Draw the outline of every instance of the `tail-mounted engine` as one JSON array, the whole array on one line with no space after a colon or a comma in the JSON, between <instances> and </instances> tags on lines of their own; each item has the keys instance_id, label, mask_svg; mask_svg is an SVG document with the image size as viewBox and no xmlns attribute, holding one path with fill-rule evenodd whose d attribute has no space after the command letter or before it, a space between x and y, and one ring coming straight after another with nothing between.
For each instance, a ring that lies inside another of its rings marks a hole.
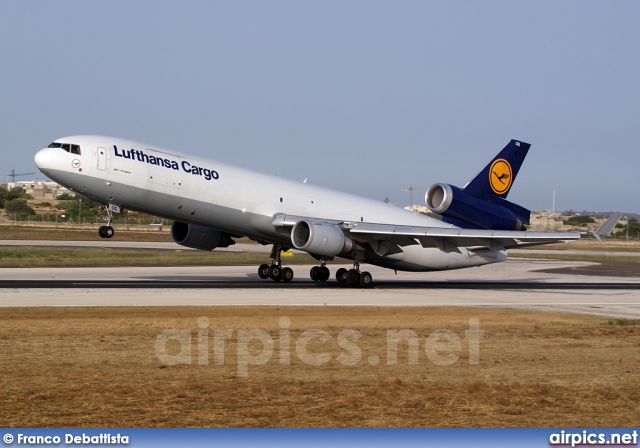
<instances>
[{"instance_id":1,"label":"tail-mounted engine","mask_svg":"<svg viewBox=\"0 0 640 448\"><path fill-rule=\"evenodd\" d=\"M524 224L529 224L530 211L518 205L501 198L494 198L489 201L474 197L458 187L447 184L438 183L431 186L425 196L426 205L431 211L442 216L444 221L463 228L473 227L482 229L505 230L524 230Z\"/></svg>"},{"instance_id":2,"label":"tail-mounted engine","mask_svg":"<svg viewBox=\"0 0 640 448\"><path fill-rule=\"evenodd\" d=\"M301 220L294 225L291 234L291 240L293 245L296 249L303 250L311 254L329 256L335 256L339 254L349 252L353 249L354 245L353 241L347 236L343 232L338 226L329 223L313 222L309 220Z\"/></svg>"},{"instance_id":3,"label":"tail-mounted engine","mask_svg":"<svg viewBox=\"0 0 640 448\"><path fill-rule=\"evenodd\" d=\"M209 227L174 221L171 227L171 236L174 242L183 246L203 250L212 250L219 247L225 248L236 243L231 237L231 235Z\"/></svg>"}]
</instances>

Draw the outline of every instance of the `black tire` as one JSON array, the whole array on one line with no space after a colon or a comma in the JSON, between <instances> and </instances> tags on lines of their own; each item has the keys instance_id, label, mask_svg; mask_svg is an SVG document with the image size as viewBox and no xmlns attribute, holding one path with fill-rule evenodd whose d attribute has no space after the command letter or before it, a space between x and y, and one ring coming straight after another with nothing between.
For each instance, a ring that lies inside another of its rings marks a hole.
<instances>
[{"instance_id":1,"label":"black tire","mask_svg":"<svg viewBox=\"0 0 640 448\"><path fill-rule=\"evenodd\" d=\"M369 272L365 271L365 272L360 273L360 278L359 283L361 287L370 287L372 284L372 276Z\"/></svg>"},{"instance_id":2,"label":"black tire","mask_svg":"<svg viewBox=\"0 0 640 448\"><path fill-rule=\"evenodd\" d=\"M319 267L317 266L313 266L310 271L310 277L312 281L318 281L318 273Z\"/></svg>"},{"instance_id":3,"label":"black tire","mask_svg":"<svg viewBox=\"0 0 640 448\"><path fill-rule=\"evenodd\" d=\"M106 226L101 226L98 231L99 236L102 238L106 238L106 236L104 234L104 230Z\"/></svg>"},{"instance_id":4,"label":"black tire","mask_svg":"<svg viewBox=\"0 0 640 448\"><path fill-rule=\"evenodd\" d=\"M263 264L259 266L258 270L258 274L261 279L268 279L269 277L269 271L270 265L266 264Z\"/></svg>"},{"instance_id":5,"label":"black tire","mask_svg":"<svg viewBox=\"0 0 640 448\"><path fill-rule=\"evenodd\" d=\"M292 269L287 267L282 270L282 281L286 283L291 282L294 276L294 273Z\"/></svg>"},{"instance_id":6,"label":"black tire","mask_svg":"<svg viewBox=\"0 0 640 448\"><path fill-rule=\"evenodd\" d=\"M274 281L279 282L282 278L282 270L279 266L275 265L271 265L269 269L269 277Z\"/></svg>"},{"instance_id":7,"label":"black tire","mask_svg":"<svg viewBox=\"0 0 640 448\"><path fill-rule=\"evenodd\" d=\"M326 282L330 277L330 270L325 266L320 266L318 272L318 280L324 282Z\"/></svg>"},{"instance_id":8,"label":"black tire","mask_svg":"<svg viewBox=\"0 0 640 448\"><path fill-rule=\"evenodd\" d=\"M360 281L360 274L357 269L352 269L348 271L347 275L347 279L349 283L351 286L355 286L359 285Z\"/></svg>"},{"instance_id":9,"label":"black tire","mask_svg":"<svg viewBox=\"0 0 640 448\"><path fill-rule=\"evenodd\" d=\"M347 276L348 270L344 268L341 268L336 271L336 280L341 284L346 284L347 282Z\"/></svg>"},{"instance_id":10,"label":"black tire","mask_svg":"<svg viewBox=\"0 0 640 448\"><path fill-rule=\"evenodd\" d=\"M105 238L112 238L114 234L114 229L110 226L105 226L103 233L105 236Z\"/></svg>"}]
</instances>

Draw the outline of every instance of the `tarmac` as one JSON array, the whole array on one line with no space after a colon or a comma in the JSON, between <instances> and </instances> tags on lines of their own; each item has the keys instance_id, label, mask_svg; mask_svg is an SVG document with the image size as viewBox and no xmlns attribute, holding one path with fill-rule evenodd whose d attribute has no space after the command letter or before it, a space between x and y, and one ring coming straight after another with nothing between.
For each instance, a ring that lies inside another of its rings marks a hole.
<instances>
[{"instance_id":1,"label":"tarmac","mask_svg":"<svg viewBox=\"0 0 640 448\"><path fill-rule=\"evenodd\" d=\"M432 307L436 306L491 307L593 315L640 320L640 278L634 276L620 277L610 268L601 275L595 274L598 265L593 263L546 260L511 259L503 263L460 270L425 273L399 272L367 265L362 267L373 274L374 288L363 289L340 286L333 278L338 267L351 267L342 263L328 264L333 277L326 283L312 282L308 273L311 266L299 265L294 266L295 277L291 283L286 284L260 279L254 266L121 267L79 268L0 268L0 306L9 307L44 306L197 306L248 305L280 306L379 306ZM137 248L143 243L134 243Z\"/></svg>"}]
</instances>

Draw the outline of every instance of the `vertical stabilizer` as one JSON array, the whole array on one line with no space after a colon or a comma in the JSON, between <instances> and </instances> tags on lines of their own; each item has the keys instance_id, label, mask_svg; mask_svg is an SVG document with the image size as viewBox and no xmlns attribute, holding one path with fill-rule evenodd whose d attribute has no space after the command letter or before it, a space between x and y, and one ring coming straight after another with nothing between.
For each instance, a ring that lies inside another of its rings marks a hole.
<instances>
[{"instance_id":1,"label":"vertical stabilizer","mask_svg":"<svg viewBox=\"0 0 640 448\"><path fill-rule=\"evenodd\" d=\"M477 175L463 188L464 191L474 197L492 202L498 198L505 199L509 192L531 145L517 140L511 140L497 156Z\"/></svg>"}]
</instances>

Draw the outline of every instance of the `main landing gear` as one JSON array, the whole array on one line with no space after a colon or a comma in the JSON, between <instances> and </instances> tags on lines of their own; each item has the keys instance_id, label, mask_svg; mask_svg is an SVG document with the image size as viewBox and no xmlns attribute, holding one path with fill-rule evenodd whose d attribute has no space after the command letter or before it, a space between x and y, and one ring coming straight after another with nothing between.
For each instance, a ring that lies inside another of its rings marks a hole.
<instances>
[{"instance_id":1,"label":"main landing gear","mask_svg":"<svg viewBox=\"0 0 640 448\"><path fill-rule=\"evenodd\" d=\"M315 281L326 282L330 277L330 270L326 266L326 262L323 261L321 266L315 266L311 268L310 272L310 276L311 280Z\"/></svg>"},{"instance_id":2,"label":"main landing gear","mask_svg":"<svg viewBox=\"0 0 640 448\"><path fill-rule=\"evenodd\" d=\"M114 234L114 230L112 226L111 228L111 223L113 218L113 214L107 205L106 210L106 211L108 218L107 225L105 226L101 226L98 231L99 236L102 238L112 238Z\"/></svg>"},{"instance_id":3,"label":"main landing gear","mask_svg":"<svg viewBox=\"0 0 640 448\"><path fill-rule=\"evenodd\" d=\"M271 278L273 281L278 282L282 281L286 283L290 282L294 276L293 269L286 267L282 268L281 257L281 253L282 249L281 245L274 245L272 251L271 256L273 260L271 265L267 264L262 264L258 269L258 275L263 279Z\"/></svg>"},{"instance_id":4,"label":"main landing gear","mask_svg":"<svg viewBox=\"0 0 640 448\"><path fill-rule=\"evenodd\" d=\"M339 283L344 285L351 286L370 287L372 283L372 276L368 271L360 272L360 271L358 262L355 261L353 269L348 270L344 268L340 268L336 273L336 279Z\"/></svg>"},{"instance_id":5,"label":"main landing gear","mask_svg":"<svg viewBox=\"0 0 640 448\"><path fill-rule=\"evenodd\" d=\"M258 269L258 275L263 279L270 279L276 282L290 282L294 276L293 269L286 267L282 267L281 258L281 253L282 249L281 245L274 245L271 254L273 260L271 264L262 264ZM336 279L339 284L347 286L362 287L370 287L372 284L372 275L368 272L360 272L359 263L356 261L353 268L349 270L341 267L336 273ZM322 260L322 265L311 267L310 276L313 281L321 282L325 282L330 278L331 274L329 269L326 265L326 261Z\"/></svg>"}]
</instances>

